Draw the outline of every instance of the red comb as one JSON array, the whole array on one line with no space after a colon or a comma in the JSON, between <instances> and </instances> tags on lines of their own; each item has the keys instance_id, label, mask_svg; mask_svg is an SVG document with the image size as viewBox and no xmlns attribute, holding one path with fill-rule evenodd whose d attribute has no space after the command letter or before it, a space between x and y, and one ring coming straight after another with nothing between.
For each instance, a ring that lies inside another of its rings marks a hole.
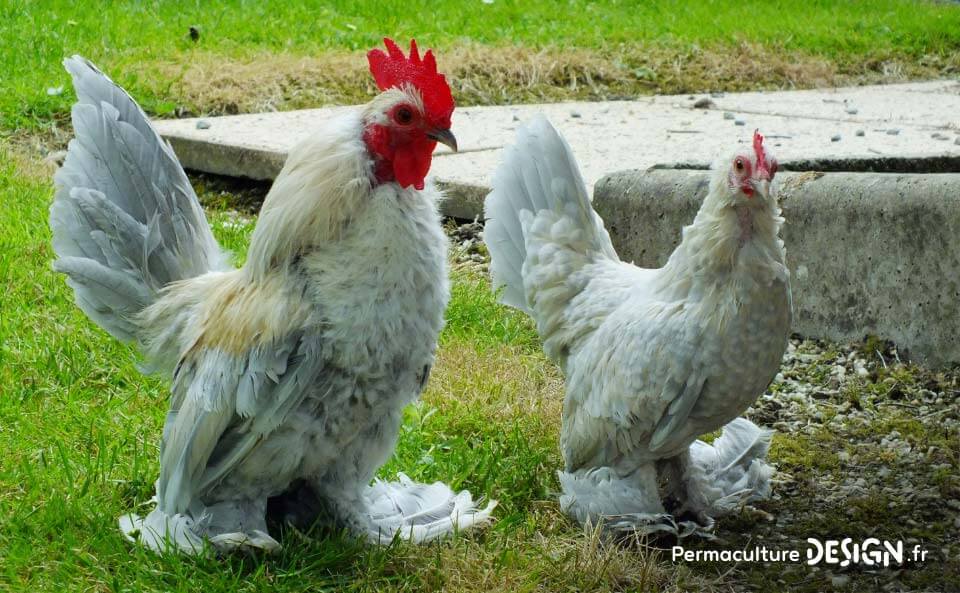
<instances>
[{"instance_id":1,"label":"red comb","mask_svg":"<svg viewBox=\"0 0 960 593\"><path fill-rule=\"evenodd\" d=\"M449 119L455 104L444 76L437 72L437 65L431 49L427 51L421 59L415 40L411 40L409 56L404 56L402 51L392 39L384 38L387 54L379 49L370 50L367 55L371 73L378 87L382 91L392 88L401 88L408 83L419 91L429 116L445 127L449 127Z\"/></svg>"},{"instance_id":2,"label":"red comb","mask_svg":"<svg viewBox=\"0 0 960 593\"><path fill-rule=\"evenodd\" d=\"M757 160L757 168L763 170L768 170L768 165L765 158L765 153L763 147L763 136L756 129L753 136L753 147Z\"/></svg>"}]
</instances>

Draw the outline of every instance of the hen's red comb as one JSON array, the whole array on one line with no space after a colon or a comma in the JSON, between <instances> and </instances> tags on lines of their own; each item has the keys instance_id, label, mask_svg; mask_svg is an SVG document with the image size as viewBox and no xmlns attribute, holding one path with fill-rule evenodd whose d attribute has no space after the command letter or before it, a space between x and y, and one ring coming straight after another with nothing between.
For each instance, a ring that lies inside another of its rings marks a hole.
<instances>
[{"instance_id":1,"label":"hen's red comb","mask_svg":"<svg viewBox=\"0 0 960 593\"><path fill-rule=\"evenodd\" d=\"M755 130L753 137L753 147L757 160L757 168L763 170L768 170L768 165L766 161L765 154L763 147L763 143L764 137L760 134L758 130Z\"/></svg>"},{"instance_id":2,"label":"hen's red comb","mask_svg":"<svg viewBox=\"0 0 960 593\"><path fill-rule=\"evenodd\" d=\"M378 87L382 91L392 88L401 88L406 84L412 85L419 91L426 108L428 116L449 127L449 119L455 105L450 89L443 75L437 72L437 65L431 50L427 51L421 59L415 40L411 40L409 56L404 56L402 51L392 39L384 38L387 54L379 49L373 49L367 53L370 70Z\"/></svg>"}]
</instances>

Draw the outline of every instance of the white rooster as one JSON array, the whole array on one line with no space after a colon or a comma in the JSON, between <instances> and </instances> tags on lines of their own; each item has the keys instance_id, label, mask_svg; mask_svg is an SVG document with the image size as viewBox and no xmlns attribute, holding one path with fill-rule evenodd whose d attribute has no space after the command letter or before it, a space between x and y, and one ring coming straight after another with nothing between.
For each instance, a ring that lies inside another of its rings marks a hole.
<instances>
[{"instance_id":1,"label":"white rooster","mask_svg":"<svg viewBox=\"0 0 960 593\"><path fill-rule=\"evenodd\" d=\"M756 133L751 147L716 163L709 192L692 224L683 229L683 239L662 269L643 269L619 260L600 217L594 212L569 147L545 118L539 117L519 131L516 145L508 149L485 203L485 233L495 288L502 288L501 301L529 313L536 322L546 353L561 365L566 377L561 443L566 468L560 475L563 510L584 524L603 522L612 530L673 531L683 535L711 528L714 517L737 508L745 499L767 495L772 469L764 461L771 434L739 416L764 390L776 373L787 343L791 319L791 297L783 243L777 236L783 219L769 187L778 166ZM696 438L727 425L712 447ZM677 523L674 517L689 512L696 520Z\"/></svg>"},{"instance_id":2,"label":"white rooster","mask_svg":"<svg viewBox=\"0 0 960 593\"><path fill-rule=\"evenodd\" d=\"M370 482L394 450L404 406L416 399L428 380L449 291L444 237L437 210L438 192L424 181L437 140L456 148L450 125L455 102L430 50L421 59L414 41L408 57L389 39L386 53L375 49L368 54L371 71L382 92L367 105L320 128L293 150L266 198L243 267L234 270L212 236L200 204L176 158L131 97L87 61L78 57L65 60L79 99L72 112L75 132L64 166L55 177L57 189L51 212L56 270L66 273L79 305L91 319L119 339L138 342L151 369L172 373L172 398L162 436L155 508L144 517L128 515L119 520L124 533L155 550L202 551L206 539L220 552L238 548L278 549L264 522L268 498L284 494L288 518L309 522L320 517L365 539L388 542L395 534L420 542L488 520L494 502L479 510L467 491L456 494L443 484L417 485L402 475L399 483Z\"/></svg>"}]
</instances>

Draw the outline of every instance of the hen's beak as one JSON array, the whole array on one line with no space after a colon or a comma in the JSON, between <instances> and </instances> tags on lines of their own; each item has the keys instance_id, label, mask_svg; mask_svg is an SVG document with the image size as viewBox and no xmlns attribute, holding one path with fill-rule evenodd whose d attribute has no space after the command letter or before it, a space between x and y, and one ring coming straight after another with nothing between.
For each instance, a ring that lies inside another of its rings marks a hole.
<instances>
[{"instance_id":1,"label":"hen's beak","mask_svg":"<svg viewBox=\"0 0 960 593\"><path fill-rule=\"evenodd\" d=\"M769 196L771 182L768 178L760 177L759 179L755 178L751 181L751 185L758 194L765 198Z\"/></svg>"},{"instance_id":2,"label":"hen's beak","mask_svg":"<svg viewBox=\"0 0 960 593\"><path fill-rule=\"evenodd\" d=\"M452 151L457 152L458 150L457 141L452 132L448 129L435 129L427 132L427 137L432 139L449 147Z\"/></svg>"}]
</instances>

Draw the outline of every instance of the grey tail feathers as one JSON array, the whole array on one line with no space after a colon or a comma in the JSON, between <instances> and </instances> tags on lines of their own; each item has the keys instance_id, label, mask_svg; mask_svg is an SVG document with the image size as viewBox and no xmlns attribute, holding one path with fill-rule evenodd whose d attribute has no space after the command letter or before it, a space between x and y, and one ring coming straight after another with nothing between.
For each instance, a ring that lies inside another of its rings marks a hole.
<instances>
[{"instance_id":1,"label":"grey tail feathers","mask_svg":"<svg viewBox=\"0 0 960 593\"><path fill-rule=\"evenodd\" d=\"M170 146L159 136L135 100L86 59L76 56L63 61L72 78L79 101L71 109L75 138L71 140L64 165L54 176L56 191L50 214L56 258L54 269L67 275L79 307L96 323L120 340L133 341L139 333L135 317L155 300L163 286L211 271L228 268L227 259L216 243L194 191Z\"/></svg>"},{"instance_id":2,"label":"grey tail feathers","mask_svg":"<svg viewBox=\"0 0 960 593\"><path fill-rule=\"evenodd\" d=\"M494 174L491 193L486 198L484 239L491 256L491 273L495 289L504 288L500 298L503 303L531 313L524 290L523 267L527 257L527 235L530 222L541 211L548 210L556 217L564 217L578 232L576 237L566 234L571 244L562 248L599 252L616 261L617 257L601 220L594 211L574 157L567 143L544 116L538 115L519 129L515 144L506 149L503 161Z\"/></svg>"}]
</instances>

